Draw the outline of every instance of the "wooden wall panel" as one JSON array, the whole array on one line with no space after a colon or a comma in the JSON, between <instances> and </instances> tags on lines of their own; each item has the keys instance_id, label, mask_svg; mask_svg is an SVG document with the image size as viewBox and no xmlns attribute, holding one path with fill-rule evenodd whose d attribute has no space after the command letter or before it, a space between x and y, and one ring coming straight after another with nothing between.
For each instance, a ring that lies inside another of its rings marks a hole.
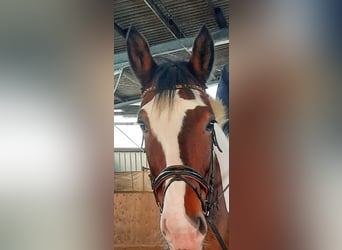
<instances>
[{"instance_id":1,"label":"wooden wall panel","mask_svg":"<svg viewBox=\"0 0 342 250\"><path fill-rule=\"evenodd\" d=\"M150 180L147 172L143 171L138 171L136 172L122 172L114 173L114 192L152 192L151 187Z\"/></svg>"},{"instance_id":2,"label":"wooden wall panel","mask_svg":"<svg viewBox=\"0 0 342 250\"><path fill-rule=\"evenodd\" d=\"M160 233L159 224L160 217L159 210L155 204L155 201L152 193L114 193L114 249L164 249L164 242Z\"/></svg>"},{"instance_id":3,"label":"wooden wall panel","mask_svg":"<svg viewBox=\"0 0 342 250\"><path fill-rule=\"evenodd\" d=\"M132 172L131 175L132 173L132 177L133 183L132 181L133 187L133 191L144 191L143 182L143 176L144 172Z\"/></svg>"},{"instance_id":4,"label":"wooden wall panel","mask_svg":"<svg viewBox=\"0 0 342 250\"><path fill-rule=\"evenodd\" d=\"M114 173L114 192L125 191L133 191L131 177L131 173L124 172L120 173L120 172L118 173Z\"/></svg>"}]
</instances>

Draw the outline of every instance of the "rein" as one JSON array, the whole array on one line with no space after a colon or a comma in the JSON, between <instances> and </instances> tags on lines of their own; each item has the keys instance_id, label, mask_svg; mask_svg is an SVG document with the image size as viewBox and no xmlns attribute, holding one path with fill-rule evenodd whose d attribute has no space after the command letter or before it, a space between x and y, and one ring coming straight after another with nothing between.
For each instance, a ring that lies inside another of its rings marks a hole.
<instances>
[{"instance_id":1,"label":"rein","mask_svg":"<svg viewBox=\"0 0 342 250\"><path fill-rule=\"evenodd\" d=\"M211 156L208 174L208 180L191 167L183 165L176 165L168 166L155 177L150 174L149 176L151 180L151 185L155 198L161 214L163 210L163 200L167 190L173 181L183 181L193 189L201 203L203 213L222 249L223 250L228 250L215 224L211 215L211 211L218 206L218 204L224 192L228 189L228 185L224 187L222 193L216 196L216 200L214 200L214 179L215 175L214 166L214 146L216 146L219 151L222 152L221 148L219 147L214 128L211 133L212 135ZM188 88L197 90L201 92L205 93L204 89L197 85L185 85L177 84L174 89L179 89ZM152 86L143 91L142 96L144 97L148 92L155 91L156 87ZM159 200L158 195L160 188L164 189L163 192L162 201ZM163 188L163 184L169 178L169 182ZM198 183L200 188L197 187L192 181ZM201 194L202 189L205 193L205 197Z\"/></svg>"}]
</instances>

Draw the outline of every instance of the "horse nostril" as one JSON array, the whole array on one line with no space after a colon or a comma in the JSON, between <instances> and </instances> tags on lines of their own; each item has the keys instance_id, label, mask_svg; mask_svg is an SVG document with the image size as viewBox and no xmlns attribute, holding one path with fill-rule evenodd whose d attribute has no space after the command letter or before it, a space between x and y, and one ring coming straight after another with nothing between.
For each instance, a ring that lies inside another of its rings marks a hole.
<instances>
[{"instance_id":1,"label":"horse nostril","mask_svg":"<svg viewBox=\"0 0 342 250\"><path fill-rule=\"evenodd\" d=\"M207 225L205 219L203 215L199 215L201 216L197 216L196 219L196 223L198 227L199 232L204 235L207 233Z\"/></svg>"}]
</instances>

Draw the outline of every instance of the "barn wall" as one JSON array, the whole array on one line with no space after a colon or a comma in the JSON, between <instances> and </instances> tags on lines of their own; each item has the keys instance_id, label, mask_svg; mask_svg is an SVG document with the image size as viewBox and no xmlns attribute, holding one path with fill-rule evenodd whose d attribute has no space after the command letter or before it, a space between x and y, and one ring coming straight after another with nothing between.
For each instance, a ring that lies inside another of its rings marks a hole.
<instances>
[{"instance_id":1,"label":"barn wall","mask_svg":"<svg viewBox=\"0 0 342 250\"><path fill-rule=\"evenodd\" d=\"M122 172L141 171L149 167L145 153L140 150L142 149L136 148L116 148L114 151L114 172Z\"/></svg>"},{"instance_id":2,"label":"barn wall","mask_svg":"<svg viewBox=\"0 0 342 250\"><path fill-rule=\"evenodd\" d=\"M143 171L135 171L133 172L122 172L114 173L114 191L115 193L120 192L152 192L150 179L149 176L149 172Z\"/></svg>"},{"instance_id":3,"label":"barn wall","mask_svg":"<svg viewBox=\"0 0 342 250\"><path fill-rule=\"evenodd\" d=\"M153 250L156 249L163 249L164 244L159 227L159 210L156 205L153 194L148 192L142 193L114 193L114 248L119 250L128 249L132 250L147 249Z\"/></svg>"}]
</instances>

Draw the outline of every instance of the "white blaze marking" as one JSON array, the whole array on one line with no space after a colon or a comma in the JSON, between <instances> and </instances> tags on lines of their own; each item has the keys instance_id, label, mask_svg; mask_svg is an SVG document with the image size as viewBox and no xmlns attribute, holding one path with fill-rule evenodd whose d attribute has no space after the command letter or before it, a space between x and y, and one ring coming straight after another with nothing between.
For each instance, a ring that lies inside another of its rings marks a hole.
<instances>
[{"instance_id":1,"label":"white blaze marking","mask_svg":"<svg viewBox=\"0 0 342 250\"><path fill-rule=\"evenodd\" d=\"M159 112L159 110L154 110L154 104L155 97L141 108L147 113L149 120L150 128L156 138L160 143L164 153L165 154L166 166L175 165L184 165L180 157L180 151L178 139L178 136L181 131L183 120L188 110L192 110L199 106L206 106L202 100L198 91L192 91L196 98L188 100L181 98L178 94L179 90L176 90L173 106L173 109L163 111ZM171 184L166 193L164 199L164 205L163 214L169 213L174 215L174 218L185 218L186 215L184 201L186 183L181 181L176 181ZM183 224L189 224L188 220L178 220L177 224L181 226L186 226Z\"/></svg>"},{"instance_id":2,"label":"white blaze marking","mask_svg":"<svg viewBox=\"0 0 342 250\"><path fill-rule=\"evenodd\" d=\"M174 99L173 109L162 111L154 110L154 104L155 97L148 103L143 106L142 108L147 114L150 122L151 130L157 139L160 143L163 149L165 156L166 162L166 166L175 165L179 165L183 164L180 158L180 151L178 141L178 136L181 130L184 118L187 110L192 110L199 106L206 106L200 97L198 91L193 91L195 99L188 100L181 98L178 94L178 89L176 92Z\"/></svg>"},{"instance_id":3,"label":"white blaze marking","mask_svg":"<svg viewBox=\"0 0 342 250\"><path fill-rule=\"evenodd\" d=\"M169 221L168 226L170 229L170 222L171 220L172 230L177 231L178 233L185 232L189 227L189 221L185 219L187 217L185 209L184 199L186 188L186 183L182 181L174 181L170 186L165 194L164 203L163 215L167 215Z\"/></svg>"}]
</instances>

